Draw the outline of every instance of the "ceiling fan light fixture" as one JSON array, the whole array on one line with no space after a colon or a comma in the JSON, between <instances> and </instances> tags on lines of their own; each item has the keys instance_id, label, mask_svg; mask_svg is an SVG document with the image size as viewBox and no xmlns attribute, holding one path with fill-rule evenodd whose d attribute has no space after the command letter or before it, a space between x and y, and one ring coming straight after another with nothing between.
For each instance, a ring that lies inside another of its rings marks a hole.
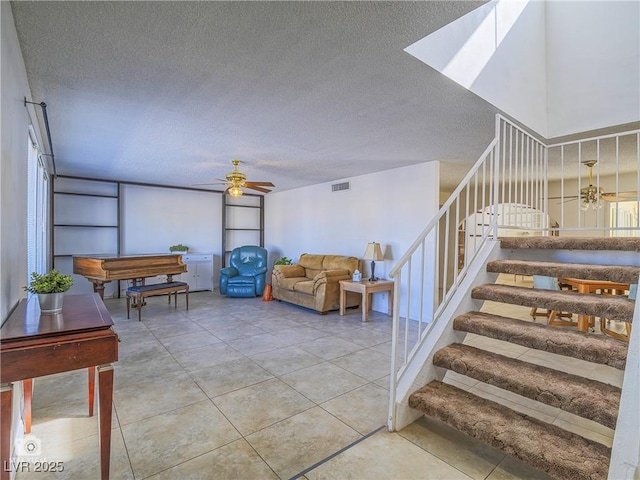
<instances>
[{"instance_id":1,"label":"ceiling fan light fixture","mask_svg":"<svg viewBox=\"0 0 640 480\"><path fill-rule=\"evenodd\" d=\"M588 210L590 206L593 211L599 210L602 206L601 197L603 193L603 189L600 187L593 186L593 167L598 164L597 160L588 160L581 162L589 168L589 186L581 189L580 193L583 200L580 209L584 211Z\"/></svg>"},{"instance_id":2,"label":"ceiling fan light fixture","mask_svg":"<svg viewBox=\"0 0 640 480\"><path fill-rule=\"evenodd\" d=\"M587 211L590 206L593 211L594 211L598 210L602 208L602 203L598 200L593 200L589 201L588 199L584 199L581 205L581 210L583 211Z\"/></svg>"},{"instance_id":3,"label":"ceiling fan light fixture","mask_svg":"<svg viewBox=\"0 0 640 480\"><path fill-rule=\"evenodd\" d=\"M235 198L242 196L243 192L242 189L238 186L232 186L228 191L230 195L231 196Z\"/></svg>"}]
</instances>

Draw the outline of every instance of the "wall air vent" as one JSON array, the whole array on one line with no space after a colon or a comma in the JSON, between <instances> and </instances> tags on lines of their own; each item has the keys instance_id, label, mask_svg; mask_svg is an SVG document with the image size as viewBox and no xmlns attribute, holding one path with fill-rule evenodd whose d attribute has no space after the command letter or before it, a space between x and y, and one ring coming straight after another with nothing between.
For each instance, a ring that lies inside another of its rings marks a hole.
<instances>
[{"instance_id":1,"label":"wall air vent","mask_svg":"<svg viewBox=\"0 0 640 480\"><path fill-rule=\"evenodd\" d=\"M349 190L350 188L350 183L348 182L344 182L342 183L332 184L332 192L342 191L345 190Z\"/></svg>"}]
</instances>

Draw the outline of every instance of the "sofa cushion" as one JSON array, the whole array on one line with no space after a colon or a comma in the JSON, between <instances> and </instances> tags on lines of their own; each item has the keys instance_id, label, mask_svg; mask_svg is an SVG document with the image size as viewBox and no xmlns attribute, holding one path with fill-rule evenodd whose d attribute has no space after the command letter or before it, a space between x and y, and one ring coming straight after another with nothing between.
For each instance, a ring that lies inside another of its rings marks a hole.
<instances>
[{"instance_id":1,"label":"sofa cushion","mask_svg":"<svg viewBox=\"0 0 640 480\"><path fill-rule=\"evenodd\" d=\"M301 277L305 277L305 270L302 266L298 265L274 265L273 271L273 275L279 279Z\"/></svg>"},{"instance_id":2,"label":"sofa cushion","mask_svg":"<svg viewBox=\"0 0 640 480\"><path fill-rule=\"evenodd\" d=\"M323 269L323 262L326 255L321 255L307 254L305 253L300 256L298 264L306 269L317 270L319 271Z\"/></svg>"},{"instance_id":3,"label":"sofa cushion","mask_svg":"<svg viewBox=\"0 0 640 480\"><path fill-rule=\"evenodd\" d=\"M329 270L321 272L314 277L313 282L313 291L315 291L320 285L325 284L332 284L339 283L340 280L347 280L351 279L351 275L349 271L344 269L340 269L338 270Z\"/></svg>"},{"instance_id":4,"label":"sofa cushion","mask_svg":"<svg viewBox=\"0 0 640 480\"><path fill-rule=\"evenodd\" d=\"M300 282L304 282L310 280L305 277L293 277L291 278L279 278L278 283L281 288L293 291L295 290L295 285Z\"/></svg>"},{"instance_id":5,"label":"sofa cushion","mask_svg":"<svg viewBox=\"0 0 640 480\"><path fill-rule=\"evenodd\" d=\"M337 255L325 255L322 270L339 270L341 269L348 270L351 275L358 267L359 261L356 257L348 257Z\"/></svg>"},{"instance_id":6,"label":"sofa cushion","mask_svg":"<svg viewBox=\"0 0 640 480\"><path fill-rule=\"evenodd\" d=\"M314 282L305 278L305 280L303 281L297 282L294 286L293 290L297 292L306 294L310 295L314 295Z\"/></svg>"},{"instance_id":7,"label":"sofa cushion","mask_svg":"<svg viewBox=\"0 0 640 480\"><path fill-rule=\"evenodd\" d=\"M314 269L307 268L306 270L305 268L305 275L307 279L311 279L315 278L318 274L322 273L322 270Z\"/></svg>"}]
</instances>

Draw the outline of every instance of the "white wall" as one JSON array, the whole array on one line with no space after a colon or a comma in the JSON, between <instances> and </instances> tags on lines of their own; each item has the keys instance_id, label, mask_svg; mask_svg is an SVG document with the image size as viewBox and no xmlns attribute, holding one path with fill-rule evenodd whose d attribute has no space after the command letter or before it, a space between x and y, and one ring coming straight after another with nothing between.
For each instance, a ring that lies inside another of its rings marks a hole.
<instances>
[{"instance_id":1,"label":"white wall","mask_svg":"<svg viewBox=\"0 0 640 480\"><path fill-rule=\"evenodd\" d=\"M26 71L19 45L9 2L3 1L0 3L1 41L0 63L1 80L0 147L1 151L0 192L0 323L4 322L22 297L27 295L21 288L27 283L27 194L28 128L30 121L27 109L24 105L24 98L32 99L26 76ZM12 427L11 438L22 437L23 426L21 418L22 400L21 382L14 384L12 408ZM34 130L39 132L36 124Z\"/></svg>"},{"instance_id":2,"label":"white wall","mask_svg":"<svg viewBox=\"0 0 640 480\"><path fill-rule=\"evenodd\" d=\"M545 2L521 0L498 1L494 0L476 9L404 49L409 53L541 134L547 134L547 83L545 27Z\"/></svg>"},{"instance_id":3,"label":"white wall","mask_svg":"<svg viewBox=\"0 0 640 480\"><path fill-rule=\"evenodd\" d=\"M271 194L265 197L265 246L269 252L269 264L281 256L287 256L297 261L301 253L350 255L361 258L369 241L380 241L386 261L376 263L376 276L385 279L392 268L426 226L438 209L439 162L429 162L413 166L400 168ZM374 295L373 310L386 312L387 293ZM351 188L345 191L331 192L331 184L349 181ZM363 276L369 276L369 261L365 265Z\"/></svg>"},{"instance_id":4,"label":"white wall","mask_svg":"<svg viewBox=\"0 0 640 480\"><path fill-rule=\"evenodd\" d=\"M549 133L548 138L633 122L640 120L640 1L552 1L546 2L547 14L547 50Z\"/></svg>"},{"instance_id":5,"label":"white wall","mask_svg":"<svg viewBox=\"0 0 640 480\"><path fill-rule=\"evenodd\" d=\"M125 185L122 190L121 204L122 214L121 236L122 242L122 254L168 253L171 245L181 243L188 246L190 253L214 253L214 286L217 286L221 261L222 225L222 196L218 193L210 193L178 189Z\"/></svg>"},{"instance_id":6,"label":"white wall","mask_svg":"<svg viewBox=\"0 0 640 480\"><path fill-rule=\"evenodd\" d=\"M188 246L191 253L212 253L219 254L221 250L221 194L186 190L132 185L124 185L121 198L122 212L122 254L168 253L171 245L181 243Z\"/></svg>"},{"instance_id":7,"label":"white wall","mask_svg":"<svg viewBox=\"0 0 640 480\"><path fill-rule=\"evenodd\" d=\"M1 14L1 141L1 175L0 244L0 318L3 322L10 312L25 294L21 287L27 283L27 229L26 225L27 211L27 163L28 127L30 123L28 112L24 105L24 97L32 98L26 78L26 72L19 45L9 2L0 2Z\"/></svg>"},{"instance_id":8,"label":"white wall","mask_svg":"<svg viewBox=\"0 0 640 480\"><path fill-rule=\"evenodd\" d=\"M640 121L640 1L587 0L577 1L493 0L409 46L406 51L481 97L546 138L553 138L633 122Z\"/></svg>"}]
</instances>

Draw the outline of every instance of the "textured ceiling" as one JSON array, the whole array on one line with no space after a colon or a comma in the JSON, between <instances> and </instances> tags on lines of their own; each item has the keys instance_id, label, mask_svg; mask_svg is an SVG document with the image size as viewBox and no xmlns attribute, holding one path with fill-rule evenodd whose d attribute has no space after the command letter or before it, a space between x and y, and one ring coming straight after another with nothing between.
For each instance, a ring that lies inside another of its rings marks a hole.
<instances>
[{"instance_id":1,"label":"textured ceiling","mask_svg":"<svg viewBox=\"0 0 640 480\"><path fill-rule=\"evenodd\" d=\"M273 181L278 191L434 160L452 163L442 170L445 184L454 185L492 140L495 108L403 51L409 45L485 2L429 2L38 2L12 1L12 8L34 101L47 103L57 170L61 174L184 186L213 181L231 171L231 159L240 158L249 180Z\"/></svg>"}]
</instances>

